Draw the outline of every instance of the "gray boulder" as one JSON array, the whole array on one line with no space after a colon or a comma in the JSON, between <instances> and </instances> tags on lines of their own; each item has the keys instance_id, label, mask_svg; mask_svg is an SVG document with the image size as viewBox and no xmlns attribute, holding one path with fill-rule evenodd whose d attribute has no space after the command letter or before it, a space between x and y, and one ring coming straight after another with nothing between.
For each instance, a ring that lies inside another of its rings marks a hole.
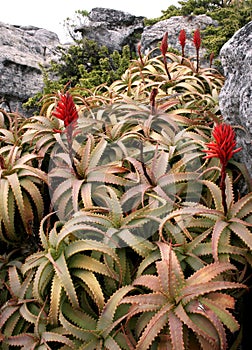
<instances>
[{"instance_id":1,"label":"gray boulder","mask_svg":"<svg viewBox=\"0 0 252 350\"><path fill-rule=\"evenodd\" d=\"M87 39L96 41L101 45L107 46L110 51L118 50L120 52L125 45L129 45L131 49L135 49L135 45L139 42L144 26L144 17L137 17L128 13L111 9L98 7L91 10L83 24L75 29L75 32L80 32L82 36L87 38Z\"/></svg>"},{"instance_id":2,"label":"gray boulder","mask_svg":"<svg viewBox=\"0 0 252 350\"><path fill-rule=\"evenodd\" d=\"M1 76L0 85L0 101L6 102L10 107L12 111L23 112L22 105L25 102L32 96L43 89L43 84L42 67L47 65L52 59L56 60L59 58L60 52L58 48L60 44L58 37L56 34L47 30L32 26L14 26L0 22L0 72Z\"/></svg>"},{"instance_id":3,"label":"gray boulder","mask_svg":"<svg viewBox=\"0 0 252 350\"><path fill-rule=\"evenodd\" d=\"M226 80L219 96L220 109L225 120L235 126L240 126L237 130L237 142L239 146L242 146L241 156L242 160L246 165L252 179L252 149L251 145L252 139L252 22L250 22L235 33L231 39L222 47L220 54L221 62L223 67Z\"/></svg>"}]
</instances>

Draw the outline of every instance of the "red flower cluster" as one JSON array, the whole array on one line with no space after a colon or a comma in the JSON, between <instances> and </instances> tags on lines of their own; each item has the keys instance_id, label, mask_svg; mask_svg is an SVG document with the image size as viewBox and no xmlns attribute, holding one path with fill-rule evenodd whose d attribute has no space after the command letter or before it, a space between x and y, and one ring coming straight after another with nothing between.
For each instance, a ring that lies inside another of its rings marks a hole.
<instances>
[{"instance_id":1,"label":"red flower cluster","mask_svg":"<svg viewBox=\"0 0 252 350\"><path fill-rule=\"evenodd\" d=\"M203 151L207 153L207 156L204 157L206 158L215 158L213 157L219 158L221 163L224 168L226 167L228 162L232 157L233 155L241 150L241 147L235 149L236 146L235 133L232 127L232 126L222 123L224 124L219 124L215 126L213 132L213 136L216 142L212 142L205 145L209 148L208 149Z\"/></svg>"},{"instance_id":2,"label":"red flower cluster","mask_svg":"<svg viewBox=\"0 0 252 350\"><path fill-rule=\"evenodd\" d=\"M184 49L186 41L186 33L184 29L182 29L179 34L179 41L182 48L182 52L184 53Z\"/></svg>"},{"instance_id":3,"label":"red flower cluster","mask_svg":"<svg viewBox=\"0 0 252 350\"><path fill-rule=\"evenodd\" d=\"M165 33L162 40L160 47L160 49L162 53L163 56L165 56L167 52L168 48L168 32L165 32Z\"/></svg>"},{"instance_id":4,"label":"red flower cluster","mask_svg":"<svg viewBox=\"0 0 252 350\"><path fill-rule=\"evenodd\" d=\"M200 49L201 41L200 30L197 28L194 33L193 40L193 42L197 51L198 50Z\"/></svg>"},{"instance_id":5,"label":"red flower cluster","mask_svg":"<svg viewBox=\"0 0 252 350\"><path fill-rule=\"evenodd\" d=\"M52 112L52 115L61 120L64 121L64 126L67 128L70 124L72 130L76 126L78 117L78 113L75 105L73 99L72 95L68 92L64 93L66 94L59 94L60 99L59 100L56 108L54 112Z\"/></svg>"}]
</instances>

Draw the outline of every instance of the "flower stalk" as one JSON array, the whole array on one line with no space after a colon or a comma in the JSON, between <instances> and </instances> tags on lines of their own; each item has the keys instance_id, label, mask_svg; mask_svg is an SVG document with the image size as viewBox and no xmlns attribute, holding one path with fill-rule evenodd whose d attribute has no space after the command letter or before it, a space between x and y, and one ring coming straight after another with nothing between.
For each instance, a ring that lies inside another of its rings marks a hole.
<instances>
[{"instance_id":1,"label":"flower stalk","mask_svg":"<svg viewBox=\"0 0 252 350\"><path fill-rule=\"evenodd\" d=\"M139 43L137 47L137 49L139 57L142 67L144 67L144 63L141 50L141 43Z\"/></svg>"},{"instance_id":2,"label":"flower stalk","mask_svg":"<svg viewBox=\"0 0 252 350\"><path fill-rule=\"evenodd\" d=\"M156 111L156 97L158 93L158 89L157 88L153 88L150 95L150 99L151 113L153 115L155 115Z\"/></svg>"}]
</instances>

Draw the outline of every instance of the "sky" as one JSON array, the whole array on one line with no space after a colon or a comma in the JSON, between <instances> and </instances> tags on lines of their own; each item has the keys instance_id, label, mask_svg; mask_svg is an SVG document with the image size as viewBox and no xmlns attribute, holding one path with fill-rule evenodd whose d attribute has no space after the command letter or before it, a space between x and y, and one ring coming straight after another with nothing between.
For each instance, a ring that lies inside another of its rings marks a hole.
<instances>
[{"instance_id":1,"label":"sky","mask_svg":"<svg viewBox=\"0 0 252 350\"><path fill-rule=\"evenodd\" d=\"M92 8L99 7L109 8L123 11L138 16L143 16L149 18L154 18L162 15L162 10L166 10L170 5L178 3L176 0L153 0L155 1L146 0L74 0L6 0L0 11L0 21L7 24L18 25L31 25L50 30L56 33L62 43L67 42L67 35L63 25L66 18L74 18L75 11L80 10L85 10L90 11Z\"/></svg>"}]
</instances>

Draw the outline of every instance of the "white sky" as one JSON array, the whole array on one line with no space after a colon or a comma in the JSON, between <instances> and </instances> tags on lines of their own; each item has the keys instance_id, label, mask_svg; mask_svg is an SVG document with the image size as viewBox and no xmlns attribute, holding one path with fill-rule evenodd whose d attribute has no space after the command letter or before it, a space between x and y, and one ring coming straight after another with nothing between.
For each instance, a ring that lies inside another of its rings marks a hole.
<instances>
[{"instance_id":1,"label":"white sky","mask_svg":"<svg viewBox=\"0 0 252 350\"><path fill-rule=\"evenodd\" d=\"M139 16L144 16L148 18L154 18L162 15L162 10L166 10L172 4L177 4L177 0L122 0L124 1L116 0L44 0L40 1L36 0L5 0L3 5L0 10L0 21L7 24L18 25L31 25L50 30L56 33L63 44L66 40L66 34L63 25L64 21L67 17L74 18L74 14L76 10L85 10L89 11L95 7L99 7L110 8L124 11Z\"/></svg>"}]
</instances>

